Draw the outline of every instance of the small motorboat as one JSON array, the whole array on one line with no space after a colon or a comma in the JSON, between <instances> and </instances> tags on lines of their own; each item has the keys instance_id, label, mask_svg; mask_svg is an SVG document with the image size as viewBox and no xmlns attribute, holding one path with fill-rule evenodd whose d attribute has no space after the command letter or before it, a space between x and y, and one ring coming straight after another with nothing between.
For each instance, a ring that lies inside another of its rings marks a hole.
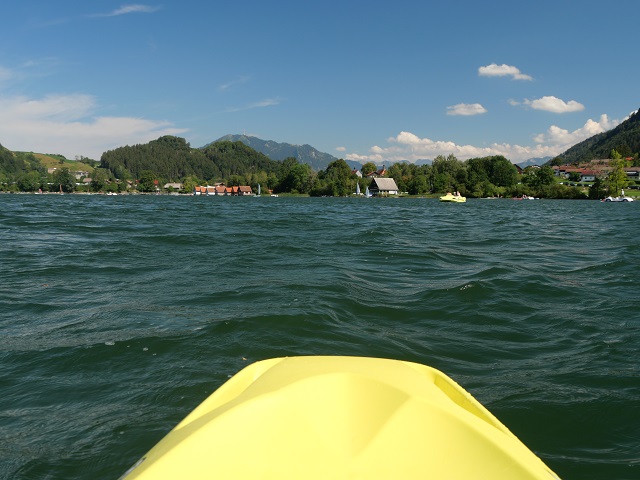
<instances>
[{"instance_id":1,"label":"small motorboat","mask_svg":"<svg viewBox=\"0 0 640 480\"><path fill-rule=\"evenodd\" d=\"M457 194L447 193L446 195L439 197L439 201L442 202L465 203L466 201L466 197L462 196L458 193Z\"/></svg>"},{"instance_id":2,"label":"small motorboat","mask_svg":"<svg viewBox=\"0 0 640 480\"><path fill-rule=\"evenodd\" d=\"M479 402L448 376L436 369L416 363L378 358L331 356L303 356L263 360L245 367L206 399L121 477L128 480L196 479L372 479L438 479L465 480L477 478L496 480L560 480L557 475Z\"/></svg>"}]
</instances>

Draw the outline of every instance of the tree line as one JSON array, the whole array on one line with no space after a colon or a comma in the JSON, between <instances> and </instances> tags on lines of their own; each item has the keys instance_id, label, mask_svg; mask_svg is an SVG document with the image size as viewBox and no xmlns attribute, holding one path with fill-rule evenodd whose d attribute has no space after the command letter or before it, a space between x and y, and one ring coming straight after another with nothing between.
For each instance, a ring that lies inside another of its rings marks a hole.
<instances>
[{"instance_id":1,"label":"tree line","mask_svg":"<svg viewBox=\"0 0 640 480\"><path fill-rule=\"evenodd\" d=\"M362 166L362 179L341 159L331 162L326 169L316 172L309 165L292 158L279 161L272 160L241 142L222 141L211 144L201 149L194 149L181 137L165 136L147 144L123 147L104 153L99 167L109 178L121 181L137 179L141 191L152 191L158 183L182 181L186 192L192 191L195 185L221 182L230 185L249 185L256 191L258 185L276 193L307 194L313 196L345 196L355 193L358 182L362 191L373 181L367 174L378 169L372 162ZM397 163L390 166L385 176L393 178L401 191L413 195L421 195L456 190L469 197L504 196L529 194L568 197L581 195L568 188L550 189L554 182L552 169L528 172L521 178L516 167L502 155L460 161L453 155L436 157L431 165L417 165L409 163Z\"/></svg>"},{"instance_id":2,"label":"tree line","mask_svg":"<svg viewBox=\"0 0 640 480\"><path fill-rule=\"evenodd\" d=\"M358 185L363 192L373 179L366 175L378 169L372 161L363 165L359 176L342 158L331 162L326 169L316 172L308 164L300 163L294 158L276 161L238 141L220 141L199 149L193 148L181 137L165 136L146 144L121 147L104 153L99 164L91 174L91 183L84 188L95 192L124 191L132 187L142 192L152 192L171 182L182 182L184 192L191 193L196 185L223 183L229 186L248 185L256 191L258 187L278 193L306 194L313 196L347 196L353 194ZM400 191L412 195L425 195L456 191L467 197L506 197L527 195L548 198L597 198L605 193L610 186L598 180L595 190L590 188L588 195L583 189L559 184L551 167L527 168L522 174L505 156L491 156L460 161L454 155L444 156L440 155L433 160L432 164L418 165L406 162L391 164L384 176L394 179ZM22 191L74 191L77 187L75 178L65 167L50 175L32 154L18 155L0 147L0 179Z\"/></svg>"}]
</instances>

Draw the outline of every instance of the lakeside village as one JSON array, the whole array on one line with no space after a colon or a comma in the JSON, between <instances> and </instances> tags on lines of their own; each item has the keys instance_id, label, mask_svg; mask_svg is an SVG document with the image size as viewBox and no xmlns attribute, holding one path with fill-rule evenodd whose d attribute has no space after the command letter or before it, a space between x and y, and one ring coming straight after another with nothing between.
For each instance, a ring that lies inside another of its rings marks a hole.
<instances>
[{"instance_id":1,"label":"lakeside village","mask_svg":"<svg viewBox=\"0 0 640 480\"><path fill-rule=\"evenodd\" d=\"M256 192L250 185L239 185L229 186L221 182L210 185L201 185L189 186L187 192L183 183L173 182L162 185L155 179L155 190L147 191L146 194L161 194L207 196L258 196L265 194L272 196L279 196L271 190L261 191L261 186L257 185ZM610 159L601 159L573 165L555 165L551 167L557 183L575 187L589 188L597 179L605 179L613 169L610 165ZM400 191L394 178L388 177L388 170L384 167L365 175L359 170L355 169L350 173L357 179L366 178L369 185L365 191L360 191L360 183L356 181L355 195L374 197L402 196L407 194ZM91 193L92 181L90 172L84 171L75 171L70 173L76 181L74 193ZM627 190L640 190L640 167L625 166L624 171L627 178ZM105 195L118 195L137 194L141 193L136 181L127 181L124 185L120 184L117 189L108 190ZM525 170L538 170L543 168L534 164ZM519 176L525 174L524 170L516 164ZM48 174L54 174L59 168L48 168ZM55 190L51 189L49 193L62 193ZM41 190L35 193L44 193Z\"/></svg>"}]
</instances>

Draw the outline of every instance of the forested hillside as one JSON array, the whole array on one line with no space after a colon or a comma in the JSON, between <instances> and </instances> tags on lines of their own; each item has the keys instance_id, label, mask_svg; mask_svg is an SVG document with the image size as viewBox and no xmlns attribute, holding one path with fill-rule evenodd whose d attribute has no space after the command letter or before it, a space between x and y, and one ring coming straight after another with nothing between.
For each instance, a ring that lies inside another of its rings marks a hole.
<instances>
[{"instance_id":1,"label":"forested hillside","mask_svg":"<svg viewBox=\"0 0 640 480\"><path fill-rule=\"evenodd\" d=\"M575 145L552 161L556 164L573 163L589 161L595 159L600 159L609 158L612 150L616 150L623 158L628 157L638 157L640 150L640 109L634 113L625 121L612 130L598 134L583 141Z\"/></svg>"},{"instance_id":2,"label":"forested hillside","mask_svg":"<svg viewBox=\"0 0 640 480\"><path fill-rule=\"evenodd\" d=\"M151 171L156 176L164 181L175 182L191 176L209 182L222 181L232 176L263 171L270 173L277 171L280 164L253 150L240 142L221 142L210 145L203 149L192 148L182 137L165 136L148 143L122 147L106 152L102 155L100 167L109 170L115 178L123 180L140 178L144 171Z\"/></svg>"},{"instance_id":3,"label":"forested hillside","mask_svg":"<svg viewBox=\"0 0 640 480\"><path fill-rule=\"evenodd\" d=\"M0 145L0 179L14 180L21 175L32 171L36 171L40 172L44 171L44 167L32 153L13 152Z\"/></svg>"}]
</instances>

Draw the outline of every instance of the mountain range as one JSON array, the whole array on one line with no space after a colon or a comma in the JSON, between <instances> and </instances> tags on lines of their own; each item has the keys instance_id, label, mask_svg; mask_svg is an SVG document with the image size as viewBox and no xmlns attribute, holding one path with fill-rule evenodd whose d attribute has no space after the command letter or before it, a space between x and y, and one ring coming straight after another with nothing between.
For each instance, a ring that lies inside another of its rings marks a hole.
<instances>
[{"instance_id":1,"label":"mountain range","mask_svg":"<svg viewBox=\"0 0 640 480\"><path fill-rule=\"evenodd\" d=\"M523 169L524 169L529 166L542 166L554 158L550 156L546 156L548 157L531 158L517 164L516 165Z\"/></svg>"},{"instance_id":2,"label":"mountain range","mask_svg":"<svg viewBox=\"0 0 640 480\"><path fill-rule=\"evenodd\" d=\"M274 160L281 161L287 158L296 158L299 162L309 164L315 171L325 170L329 164L338 159L327 153L321 152L307 144L303 145L297 145L286 143L280 143L270 140L263 140L253 136L228 134L211 143L222 141L240 141L246 145ZM346 160L347 164L353 168L361 168L362 163Z\"/></svg>"},{"instance_id":3,"label":"mountain range","mask_svg":"<svg viewBox=\"0 0 640 480\"><path fill-rule=\"evenodd\" d=\"M615 149L622 157L637 157L640 152L640 110L636 110L624 121L613 129L593 136L573 146L555 158L549 157L533 158L517 164L523 168L530 165L541 165L548 164L552 161L556 163L573 163L596 159L609 158L611 151ZM307 164L317 171L325 170L329 164L338 159L332 155L321 152L309 145L297 145L260 139L254 136L229 134L196 150L203 150L219 141L240 142L254 151L262 154L274 161L281 161L287 158L295 158L301 163ZM0 145L0 176L17 174L21 171L29 171L28 162L38 162L41 155L33 158L25 153L11 152ZM360 169L363 164L350 160L344 160L353 169ZM430 164L432 160L425 159L414 162L418 165Z\"/></svg>"},{"instance_id":4,"label":"mountain range","mask_svg":"<svg viewBox=\"0 0 640 480\"><path fill-rule=\"evenodd\" d=\"M280 161L291 157L296 158L299 162L309 164L315 171L325 170L329 164L338 159L327 153L321 152L307 144L303 145L297 145L286 143L281 143L270 140L264 140L254 136L234 134L228 134L204 146L203 148L220 141L239 141L272 159ZM541 158L532 158L518 164L523 169L531 165L542 165L549 161L553 157L545 157ZM361 169L362 163L350 160L344 160L352 169ZM428 159L421 159L414 162L417 165L428 165L432 164L432 160ZM394 163L403 163L401 162L387 162L388 165Z\"/></svg>"}]
</instances>

